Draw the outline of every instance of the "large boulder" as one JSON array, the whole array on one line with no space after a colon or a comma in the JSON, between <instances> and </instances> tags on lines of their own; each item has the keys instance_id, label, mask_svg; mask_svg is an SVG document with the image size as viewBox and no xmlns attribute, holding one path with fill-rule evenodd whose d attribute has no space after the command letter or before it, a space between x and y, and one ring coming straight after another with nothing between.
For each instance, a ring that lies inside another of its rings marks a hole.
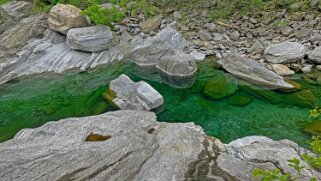
<instances>
[{"instance_id":1,"label":"large boulder","mask_svg":"<svg viewBox=\"0 0 321 181\"><path fill-rule=\"evenodd\" d=\"M307 57L316 63L321 64L321 46L320 46L318 47L317 47L308 54L310 55Z\"/></svg>"},{"instance_id":2,"label":"large boulder","mask_svg":"<svg viewBox=\"0 0 321 181\"><path fill-rule=\"evenodd\" d=\"M125 110L151 110L160 107L164 102L163 98L155 89L145 82L142 81L135 83L127 76L123 74L116 79L111 81L109 87L107 91L104 95L105 98L120 109Z\"/></svg>"},{"instance_id":3,"label":"large boulder","mask_svg":"<svg viewBox=\"0 0 321 181\"><path fill-rule=\"evenodd\" d=\"M33 5L31 2L19 1L10 1L0 6L0 15L12 21L18 21L25 17L29 16L32 12Z\"/></svg>"},{"instance_id":4,"label":"large boulder","mask_svg":"<svg viewBox=\"0 0 321 181\"><path fill-rule=\"evenodd\" d=\"M54 122L50 122L39 128L22 130L11 140L0 144L0 176L2 180L32 180L36 178L40 180L129 180L137 181L146 180L160 181L177 180L229 180L252 181L252 170L257 168L268 169L280 169L285 172L289 172L294 176L298 176L297 172L288 166L288 159L296 158L300 160L301 164L306 166L306 162L300 157L305 153L310 153L289 140L275 141L265 137L248 137L237 140L227 145L222 144L219 140L205 135L202 128L191 123L163 123L157 122L155 114L150 112L136 111L117 111L95 116L80 118L71 118ZM321 177L319 172L312 170L315 177L320 181ZM304 168L302 172L303 177L312 175Z\"/></svg>"},{"instance_id":5,"label":"large boulder","mask_svg":"<svg viewBox=\"0 0 321 181\"><path fill-rule=\"evenodd\" d=\"M215 78L206 83L206 84L203 90L203 93L211 98L216 99L220 99L224 98L233 94L238 90L238 86L229 81L224 75L220 75L222 76L218 76Z\"/></svg>"},{"instance_id":6,"label":"large boulder","mask_svg":"<svg viewBox=\"0 0 321 181\"><path fill-rule=\"evenodd\" d=\"M225 70L238 77L246 80L256 85L264 87L270 89L292 89L295 87L294 86L286 82L282 76L280 76L268 69L264 66L253 60L248 59L236 53L229 53L225 58L219 61L219 62L223 67Z\"/></svg>"},{"instance_id":7,"label":"large boulder","mask_svg":"<svg viewBox=\"0 0 321 181\"><path fill-rule=\"evenodd\" d=\"M99 25L100 26L95 26L80 28L75 28L68 31L67 36L67 43L71 48L75 50L79 50L89 52L95 52L102 51L107 49L111 46L113 37L113 33L112 32L107 26Z\"/></svg>"},{"instance_id":8,"label":"large boulder","mask_svg":"<svg viewBox=\"0 0 321 181\"><path fill-rule=\"evenodd\" d=\"M188 43L183 37L181 34L171 27L167 27L161 31L155 36L147 39L141 45L137 46L131 51L130 55L131 61L138 65L143 67L146 66L155 66L160 59L164 56L173 55L184 50L184 49L188 47Z\"/></svg>"},{"instance_id":9,"label":"large boulder","mask_svg":"<svg viewBox=\"0 0 321 181\"><path fill-rule=\"evenodd\" d=\"M50 11L48 21L50 28L54 30L63 34L67 34L67 33L71 28L75 28L89 26L90 24L89 20L84 16L80 14L81 10L73 5L57 4Z\"/></svg>"},{"instance_id":10,"label":"large boulder","mask_svg":"<svg viewBox=\"0 0 321 181\"><path fill-rule=\"evenodd\" d=\"M304 45L300 44L302 43L292 42L282 42L284 43L274 44L273 44L267 47L264 51L264 57L268 62L273 63L282 64L289 63L293 63L297 62L302 59L305 55L306 53Z\"/></svg>"}]
</instances>

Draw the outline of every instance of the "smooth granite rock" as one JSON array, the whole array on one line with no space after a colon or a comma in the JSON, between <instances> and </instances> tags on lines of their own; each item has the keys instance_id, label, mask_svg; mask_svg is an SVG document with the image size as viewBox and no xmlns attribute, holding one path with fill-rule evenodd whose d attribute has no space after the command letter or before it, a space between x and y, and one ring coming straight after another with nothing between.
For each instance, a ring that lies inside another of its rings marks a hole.
<instances>
[{"instance_id":1,"label":"smooth granite rock","mask_svg":"<svg viewBox=\"0 0 321 181\"><path fill-rule=\"evenodd\" d=\"M110 101L120 109L123 110L144 110L149 111L156 108L160 107L164 102L163 98L155 89L145 82L141 81L136 83L132 81L129 77L124 74L115 79L111 81L109 87L108 92L103 96L109 101Z\"/></svg>"},{"instance_id":2,"label":"smooth granite rock","mask_svg":"<svg viewBox=\"0 0 321 181\"><path fill-rule=\"evenodd\" d=\"M270 89L292 89L295 87L294 86L286 82L285 81L283 77L278 75L261 64L253 60L243 57L239 54L235 53L229 53L225 58L219 61L219 62L223 67L225 70L238 77L246 80L256 85L264 87Z\"/></svg>"},{"instance_id":3,"label":"smooth granite rock","mask_svg":"<svg viewBox=\"0 0 321 181\"><path fill-rule=\"evenodd\" d=\"M10 1L6 3L1 5L0 8L0 14L4 17L12 21L18 21L25 17L29 16L32 12L33 5L31 2L21 1Z\"/></svg>"},{"instance_id":4,"label":"smooth granite rock","mask_svg":"<svg viewBox=\"0 0 321 181\"><path fill-rule=\"evenodd\" d=\"M90 23L86 17L80 14L81 10L73 5L57 4L50 11L48 21L50 28L54 30L63 34L67 34L67 33L71 28L75 28L88 26L91 24Z\"/></svg>"},{"instance_id":5,"label":"smooth granite rock","mask_svg":"<svg viewBox=\"0 0 321 181\"><path fill-rule=\"evenodd\" d=\"M0 176L2 180L109 180L131 180L135 181L150 180L156 181L181 180L228 180L253 181L251 171L258 168L267 169L280 169L295 176L298 174L292 168L288 167L287 159L298 158L303 166L307 163L301 159L302 154L309 152L290 140L274 141L265 137L248 137L237 140L227 145L222 144L219 140L205 135L202 128L191 123L163 123L157 122L155 114L150 112L136 111L117 111L106 113L101 115L82 118L71 118L47 123L39 128L22 130L11 140L0 144ZM312 170L317 179L321 179L320 173ZM305 168L302 172L303 176L311 176ZM306 177L299 180L307 180Z\"/></svg>"},{"instance_id":6,"label":"smooth granite rock","mask_svg":"<svg viewBox=\"0 0 321 181\"><path fill-rule=\"evenodd\" d=\"M305 55L306 51L305 52L305 47L301 43L293 42L283 42L285 43L273 44L267 47L264 51L264 57L268 62L273 63L281 64L288 63L295 63L302 59Z\"/></svg>"},{"instance_id":7,"label":"smooth granite rock","mask_svg":"<svg viewBox=\"0 0 321 181\"><path fill-rule=\"evenodd\" d=\"M318 47L317 47L309 53L309 57L308 55L309 59L310 59L316 63L319 64L321 64L321 46L320 46Z\"/></svg>"},{"instance_id":8,"label":"smooth granite rock","mask_svg":"<svg viewBox=\"0 0 321 181\"><path fill-rule=\"evenodd\" d=\"M84 51L87 52L96 52L106 50L110 47L111 47L113 36L113 34L109 27L101 25L97 25L99 26L95 26L80 28L74 28L68 31L67 36L67 43L71 48L71 49Z\"/></svg>"}]
</instances>

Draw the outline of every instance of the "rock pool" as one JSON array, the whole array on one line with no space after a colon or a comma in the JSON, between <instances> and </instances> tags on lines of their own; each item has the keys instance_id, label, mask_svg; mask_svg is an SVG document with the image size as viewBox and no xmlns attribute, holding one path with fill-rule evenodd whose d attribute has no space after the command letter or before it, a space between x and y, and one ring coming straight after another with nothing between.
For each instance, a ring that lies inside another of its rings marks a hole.
<instances>
[{"instance_id":1,"label":"rock pool","mask_svg":"<svg viewBox=\"0 0 321 181\"><path fill-rule=\"evenodd\" d=\"M163 95L165 103L162 109L158 110L158 121L175 122L193 122L203 127L207 134L219 138L226 143L235 139L250 135L264 135L276 140L283 139L290 139L302 145L306 143L310 136L301 130L301 125L309 118L308 111L313 105L309 106L310 102L305 104L297 98L310 96L305 92L301 95L271 91L255 88L221 70L212 68L213 63L208 61L198 65L199 69L195 83L192 87L184 89L173 88L162 82L161 77L153 71L143 71L129 63L118 62L98 69L79 73L71 71L63 75L49 74L38 75L12 81L0 86L0 142L11 138L21 129L38 127L49 121L55 121L63 118L88 116L102 113L115 109L105 101L101 94L106 90L109 81L124 73L135 81L145 80ZM300 75L290 78L302 84L302 90L311 90L319 102L321 95L321 87L305 83L300 77ZM219 88L218 92L215 87Z\"/></svg>"}]
</instances>

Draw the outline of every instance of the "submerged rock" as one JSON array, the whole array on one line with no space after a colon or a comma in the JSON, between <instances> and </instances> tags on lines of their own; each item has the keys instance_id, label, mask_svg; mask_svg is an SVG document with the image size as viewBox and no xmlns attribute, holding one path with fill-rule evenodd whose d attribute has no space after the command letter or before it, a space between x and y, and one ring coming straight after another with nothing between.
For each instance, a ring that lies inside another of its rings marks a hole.
<instances>
[{"instance_id":1,"label":"submerged rock","mask_svg":"<svg viewBox=\"0 0 321 181\"><path fill-rule=\"evenodd\" d=\"M85 16L81 15L81 10L78 8L72 5L66 4L68 5L62 4L56 4L50 11L48 21L50 28L54 30L63 34L67 34L67 33L71 28L75 28L88 26L91 24L90 23Z\"/></svg>"},{"instance_id":2,"label":"submerged rock","mask_svg":"<svg viewBox=\"0 0 321 181\"><path fill-rule=\"evenodd\" d=\"M163 98L155 89L145 82L141 81L136 83L131 80L130 78L123 74L116 79L111 81L108 90L104 95L105 98L119 108L123 110L151 110L160 107L164 102Z\"/></svg>"},{"instance_id":3,"label":"submerged rock","mask_svg":"<svg viewBox=\"0 0 321 181\"><path fill-rule=\"evenodd\" d=\"M205 86L203 90L203 93L211 98L216 99L221 99L225 97L229 96L233 94L238 90L238 86L228 81L224 75L220 76L218 76L218 77L209 81Z\"/></svg>"},{"instance_id":4,"label":"submerged rock","mask_svg":"<svg viewBox=\"0 0 321 181\"><path fill-rule=\"evenodd\" d=\"M107 26L99 25L100 26L95 26L80 28L75 28L68 31L67 36L67 43L71 48L75 50L79 50L89 52L96 52L105 50L111 47L113 37L113 33L112 32Z\"/></svg>"},{"instance_id":5,"label":"submerged rock","mask_svg":"<svg viewBox=\"0 0 321 181\"><path fill-rule=\"evenodd\" d=\"M230 97L227 102L232 105L241 107L244 106L245 106L251 103L253 100L252 98L246 95L234 95Z\"/></svg>"},{"instance_id":6,"label":"submerged rock","mask_svg":"<svg viewBox=\"0 0 321 181\"><path fill-rule=\"evenodd\" d=\"M229 53L226 58L219 61L219 62L223 67L225 70L238 77L246 80L256 85L264 87L270 89L292 89L295 87L294 86L286 82L283 77L282 77L271 71L262 65L257 62L253 60L251 60L241 56L240 54L233 53Z\"/></svg>"},{"instance_id":7,"label":"submerged rock","mask_svg":"<svg viewBox=\"0 0 321 181\"><path fill-rule=\"evenodd\" d=\"M283 42L285 43L273 44L267 47L264 51L264 57L268 62L273 63L281 64L288 63L295 63L302 59L305 55L306 52L305 49L304 45L301 44L296 42Z\"/></svg>"},{"instance_id":8,"label":"submerged rock","mask_svg":"<svg viewBox=\"0 0 321 181\"><path fill-rule=\"evenodd\" d=\"M218 180L238 180L245 181L252 180L252 170L257 168L268 169L280 169L285 172L290 172L292 176L298 176L297 172L288 166L287 159L299 158L301 164L306 166L306 162L301 159L302 154L311 154L306 150L301 148L295 143L288 140L274 141L268 138L255 136L243 138L232 142L227 145L222 144L219 140L205 135L202 128L191 123L157 123L155 114L150 112L136 111L117 111L95 116L80 118L71 118L54 122L50 122L39 128L22 130L11 140L0 144L0 164L1 168L0 177L4 180L32 180L36 177L40 180L84 180L152 180L156 181L179 180L193 180L197 179L210 180L214 178ZM309 171L303 168L302 173L304 177L311 176ZM321 179L320 172L312 170L315 177Z\"/></svg>"},{"instance_id":9,"label":"submerged rock","mask_svg":"<svg viewBox=\"0 0 321 181\"><path fill-rule=\"evenodd\" d=\"M304 90L302 91L297 92L287 95L285 95L285 100L283 101L287 104L298 106L305 106L309 107L309 106L313 107L313 106L317 105L317 99L313 93L309 90Z\"/></svg>"},{"instance_id":10,"label":"submerged rock","mask_svg":"<svg viewBox=\"0 0 321 181\"><path fill-rule=\"evenodd\" d=\"M313 134L311 135L321 136L321 121L313 121L313 122L306 124L303 126L304 131L306 131L308 133Z\"/></svg>"}]
</instances>

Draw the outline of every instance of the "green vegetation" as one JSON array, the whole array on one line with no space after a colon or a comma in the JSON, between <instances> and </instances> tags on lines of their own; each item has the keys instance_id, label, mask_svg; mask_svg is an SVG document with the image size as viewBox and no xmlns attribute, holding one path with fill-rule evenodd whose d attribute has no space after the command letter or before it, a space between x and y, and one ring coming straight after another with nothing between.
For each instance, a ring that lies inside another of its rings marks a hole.
<instances>
[{"instance_id":1,"label":"green vegetation","mask_svg":"<svg viewBox=\"0 0 321 181\"><path fill-rule=\"evenodd\" d=\"M0 5L1 5L10 1L11 0L0 0Z\"/></svg>"}]
</instances>

